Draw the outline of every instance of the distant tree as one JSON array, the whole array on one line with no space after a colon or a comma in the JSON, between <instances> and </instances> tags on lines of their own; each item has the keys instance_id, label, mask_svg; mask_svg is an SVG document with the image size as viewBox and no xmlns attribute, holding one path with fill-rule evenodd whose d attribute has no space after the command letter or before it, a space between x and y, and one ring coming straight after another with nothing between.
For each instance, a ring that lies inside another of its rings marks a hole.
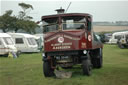
<instances>
[{"instance_id":1,"label":"distant tree","mask_svg":"<svg viewBox=\"0 0 128 85\"><path fill-rule=\"evenodd\" d=\"M33 6L29 4L24 3L20 3L18 4L22 9L23 10L19 12L19 14L18 18L21 19L28 20L32 19L32 17L27 15L29 14L32 9L33 11Z\"/></svg>"},{"instance_id":2,"label":"distant tree","mask_svg":"<svg viewBox=\"0 0 128 85\"><path fill-rule=\"evenodd\" d=\"M30 30L25 30L30 33L35 33L35 29L40 26L37 25L37 23L36 25L34 21L27 21L28 25L27 23L29 29L32 29Z\"/></svg>"},{"instance_id":3,"label":"distant tree","mask_svg":"<svg viewBox=\"0 0 128 85\"><path fill-rule=\"evenodd\" d=\"M30 19L32 19L32 17L27 15L29 14L27 13L31 12L29 11L33 9L32 5L27 4L23 3L19 3L19 7L20 5L21 7L23 10L24 11L20 11L18 17L14 16L12 16L12 12L14 11L10 10L6 11L6 13L1 16L0 17L0 29L4 32L13 31L17 32L20 28L21 29L29 33L35 33L35 29L38 27L37 23L36 23Z\"/></svg>"},{"instance_id":4,"label":"distant tree","mask_svg":"<svg viewBox=\"0 0 128 85\"><path fill-rule=\"evenodd\" d=\"M18 22L17 20L17 24L16 22L17 26L20 26L18 27L25 31L29 33L33 33L31 34L35 33L35 28L38 27L37 23L36 25L34 21L26 20L19 20Z\"/></svg>"},{"instance_id":5,"label":"distant tree","mask_svg":"<svg viewBox=\"0 0 128 85\"><path fill-rule=\"evenodd\" d=\"M1 16L0 17L0 29L4 32L8 32L10 29L11 31L13 27L17 18L15 16L11 16L11 15L13 11L11 10L9 10L5 12L6 13Z\"/></svg>"},{"instance_id":6,"label":"distant tree","mask_svg":"<svg viewBox=\"0 0 128 85\"><path fill-rule=\"evenodd\" d=\"M18 18L21 19L17 22L17 26L19 26L19 28L20 28L27 32L31 33L35 33L36 26L37 28L38 26L34 21L30 20L34 18L28 15L29 14L32 9L33 11L33 6L29 4L24 3L20 3L18 4L22 9L23 10L19 12Z\"/></svg>"},{"instance_id":7,"label":"distant tree","mask_svg":"<svg viewBox=\"0 0 128 85\"><path fill-rule=\"evenodd\" d=\"M16 32L21 29L29 33L35 33L36 26L37 28L38 26L34 21L26 20L22 20L18 19L16 22L13 30Z\"/></svg>"}]
</instances>

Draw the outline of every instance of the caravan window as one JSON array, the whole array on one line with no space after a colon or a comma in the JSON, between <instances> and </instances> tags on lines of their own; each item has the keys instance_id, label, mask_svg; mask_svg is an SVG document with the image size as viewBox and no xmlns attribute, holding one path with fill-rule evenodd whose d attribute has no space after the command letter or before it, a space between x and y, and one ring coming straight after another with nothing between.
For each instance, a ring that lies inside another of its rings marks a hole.
<instances>
[{"instance_id":1,"label":"caravan window","mask_svg":"<svg viewBox=\"0 0 128 85\"><path fill-rule=\"evenodd\" d=\"M21 38L16 38L15 41L16 44L24 44L23 39Z\"/></svg>"},{"instance_id":2,"label":"caravan window","mask_svg":"<svg viewBox=\"0 0 128 85\"><path fill-rule=\"evenodd\" d=\"M27 38L29 44L32 45L36 45L37 44L34 38Z\"/></svg>"},{"instance_id":3,"label":"caravan window","mask_svg":"<svg viewBox=\"0 0 128 85\"><path fill-rule=\"evenodd\" d=\"M5 37L3 38L6 44L9 45L13 45L13 42L11 38L9 37Z\"/></svg>"}]
</instances>

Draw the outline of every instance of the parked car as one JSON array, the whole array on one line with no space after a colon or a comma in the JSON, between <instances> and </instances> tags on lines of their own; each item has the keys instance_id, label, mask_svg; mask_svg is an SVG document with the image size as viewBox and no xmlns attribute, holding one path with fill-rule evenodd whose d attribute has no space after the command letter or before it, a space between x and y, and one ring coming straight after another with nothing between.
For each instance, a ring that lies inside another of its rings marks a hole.
<instances>
[{"instance_id":1,"label":"parked car","mask_svg":"<svg viewBox=\"0 0 128 85\"><path fill-rule=\"evenodd\" d=\"M125 34L124 37L119 37L117 43L118 47L121 48L128 48L128 34Z\"/></svg>"},{"instance_id":2,"label":"parked car","mask_svg":"<svg viewBox=\"0 0 128 85\"><path fill-rule=\"evenodd\" d=\"M128 34L128 31L125 31L121 32L117 32L113 33L111 38L110 39L108 43L111 44L117 44L118 39L121 38L125 38L125 35Z\"/></svg>"}]
</instances>

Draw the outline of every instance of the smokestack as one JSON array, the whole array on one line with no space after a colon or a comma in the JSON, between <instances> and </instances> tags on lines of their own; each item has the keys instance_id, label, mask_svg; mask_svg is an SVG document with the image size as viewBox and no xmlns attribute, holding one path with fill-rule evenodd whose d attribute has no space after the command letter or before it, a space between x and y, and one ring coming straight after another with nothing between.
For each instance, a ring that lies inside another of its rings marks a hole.
<instances>
[{"instance_id":1,"label":"smokestack","mask_svg":"<svg viewBox=\"0 0 128 85\"><path fill-rule=\"evenodd\" d=\"M62 9L62 6L60 9L54 10L57 11L57 14L63 14L65 11L65 9Z\"/></svg>"}]
</instances>

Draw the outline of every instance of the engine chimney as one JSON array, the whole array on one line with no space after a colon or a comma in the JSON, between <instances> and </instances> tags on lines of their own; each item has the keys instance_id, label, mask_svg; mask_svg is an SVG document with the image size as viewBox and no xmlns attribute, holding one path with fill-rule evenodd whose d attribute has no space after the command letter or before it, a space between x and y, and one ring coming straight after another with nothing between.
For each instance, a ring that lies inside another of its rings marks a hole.
<instances>
[{"instance_id":1,"label":"engine chimney","mask_svg":"<svg viewBox=\"0 0 128 85\"><path fill-rule=\"evenodd\" d=\"M65 9L62 9L62 6L60 9L54 10L57 11L57 14L63 14L65 11Z\"/></svg>"}]
</instances>

